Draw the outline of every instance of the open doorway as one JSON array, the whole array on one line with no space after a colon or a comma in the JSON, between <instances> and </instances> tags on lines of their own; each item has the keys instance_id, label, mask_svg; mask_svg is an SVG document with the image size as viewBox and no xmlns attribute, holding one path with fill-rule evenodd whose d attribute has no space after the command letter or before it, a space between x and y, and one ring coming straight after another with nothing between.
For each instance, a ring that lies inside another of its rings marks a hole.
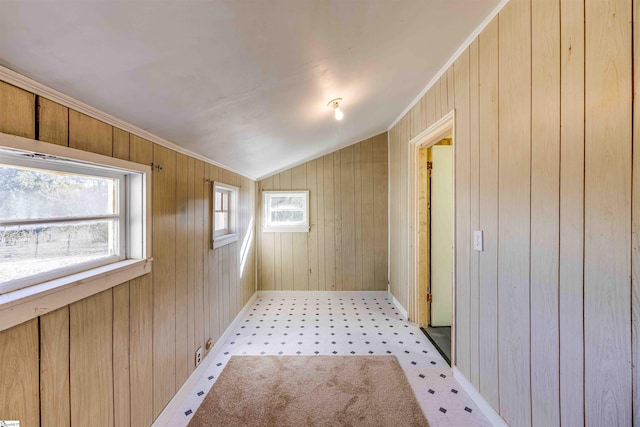
<instances>
[{"instance_id":1,"label":"open doorway","mask_svg":"<svg viewBox=\"0 0 640 427\"><path fill-rule=\"evenodd\" d=\"M427 241L420 245L420 256L429 267L420 280L420 287L426 287L428 320L425 325L421 325L424 332L446 360L451 363L451 330L453 314L453 156L452 136L448 136L434 145L419 150L427 152L419 158L426 158L426 173L420 186L425 188L424 194L426 203L421 204L419 216L426 220L427 234Z\"/></svg>"},{"instance_id":2,"label":"open doorway","mask_svg":"<svg viewBox=\"0 0 640 427\"><path fill-rule=\"evenodd\" d=\"M411 260L412 276L410 294L413 298L413 318L448 363L455 365L455 353L454 349L455 323L454 232L454 163L453 112L411 141L412 196L411 200L412 230L411 234L412 254Z\"/></svg>"}]
</instances>

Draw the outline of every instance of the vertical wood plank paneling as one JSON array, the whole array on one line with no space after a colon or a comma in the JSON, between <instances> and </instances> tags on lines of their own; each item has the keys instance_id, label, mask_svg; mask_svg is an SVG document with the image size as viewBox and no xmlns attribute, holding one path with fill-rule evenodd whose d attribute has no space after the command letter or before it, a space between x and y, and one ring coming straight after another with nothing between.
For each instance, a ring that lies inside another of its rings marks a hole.
<instances>
[{"instance_id":1,"label":"vertical wood plank paneling","mask_svg":"<svg viewBox=\"0 0 640 427\"><path fill-rule=\"evenodd\" d=\"M374 290L387 290L388 284L388 194L388 154L387 133L373 137L372 154L373 184L373 204L375 237L374 262Z\"/></svg>"},{"instance_id":2,"label":"vertical wood plank paneling","mask_svg":"<svg viewBox=\"0 0 640 427\"><path fill-rule=\"evenodd\" d=\"M441 118L449 112L449 102L448 98L449 94L449 85L448 80L455 81L455 75L449 72L454 68L450 67L442 76L437 83L440 85L440 106Z\"/></svg>"},{"instance_id":3,"label":"vertical wood plank paneling","mask_svg":"<svg viewBox=\"0 0 640 427\"><path fill-rule=\"evenodd\" d=\"M2 386L0 390L0 413L5 420L20 420L20 427L36 427L40 425L39 390L39 362L38 319L34 319L0 332L0 378Z\"/></svg>"},{"instance_id":4,"label":"vertical wood plank paneling","mask_svg":"<svg viewBox=\"0 0 640 427\"><path fill-rule=\"evenodd\" d=\"M132 161L143 164L150 165L153 161L153 143L145 139L139 137L135 135L131 134L130 136L129 149L129 159Z\"/></svg>"},{"instance_id":5,"label":"vertical wood plank paneling","mask_svg":"<svg viewBox=\"0 0 640 427\"><path fill-rule=\"evenodd\" d=\"M585 2L585 228L584 269L585 314L584 323L585 345L585 421L587 425L630 425L632 420L631 407L631 347L629 338L631 334L630 278L631 274L630 256L631 250L631 193L632 119L631 2L624 0L613 0L609 2Z\"/></svg>"},{"instance_id":6,"label":"vertical wood plank paneling","mask_svg":"<svg viewBox=\"0 0 640 427\"><path fill-rule=\"evenodd\" d=\"M374 225L374 221L376 213L374 202L373 155L373 151L374 137L362 142L360 150L361 170L362 179L361 180L361 224L362 272L362 290L371 290L376 289L375 276L375 245L377 234L382 232L386 233L387 230L377 230Z\"/></svg>"},{"instance_id":7,"label":"vertical wood plank paneling","mask_svg":"<svg viewBox=\"0 0 640 427\"><path fill-rule=\"evenodd\" d=\"M35 95L4 82L0 80L0 132L35 139Z\"/></svg>"},{"instance_id":8,"label":"vertical wood plank paneling","mask_svg":"<svg viewBox=\"0 0 640 427\"><path fill-rule=\"evenodd\" d=\"M105 291L70 305L70 379L71 425L114 426L113 346L112 326L113 318L113 312L112 289Z\"/></svg>"},{"instance_id":9,"label":"vertical wood plank paneling","mask_svg":"<svg viewBox=\"0 0 640 427\"><path fill-rule=\"evenodd\" d=\"M334 204L335 198L334 173L334 163L333 154L329 154L323 157L324 173L324 210L325 226L324 230L325 246L324 254L325 266L325 285L323 290L331 291L336 289L336 274L335 267L336 263L335 242L335 208Z\"/></svg>"},{"instance_id":10,"label":"vertical wood plank paneling","mask_svg":"<svg viewBox=\"0 0 640 427\"><path fill-rule=\"evenodd\" d=\"M387 250L388 246L387 211L388 177L387 134L383 133L341 150L280 173L260 182L259 187L263 190L309 189L310 194L311 233L259 233L261 241L259 248L260 289L307 290L387 290ZM283 277L293 271L293 281L288 287L284 279L278 289L276 282L277 276ZM291 255L286 236L293 236L293 246ZM337 289L338 278L345 285ZM406 135L411 130L407 126ZM271 283L271 270L274 278Z\"/></svg>"},{"instance_id":11,"label":"vertical wood plank paneling","mask_svg":"<svg viewBox=\"0 0 640 427\"><path fill-rule=\"evenodd\" d=\"M161 147L154 147L152 143L43 98L38 99L38 120L41 140L65 146L70 139L72 147L145 164L161 165L162 171L156 170L151 208L153 215L148 227L152 232L154 266L155 284L150 273L0 333L1 382L0 399L0 414L3 418L20 419L22 425L64 425L148 426L192 370L190 356L196 343L203 341L203 333L197 334L197 287L198 275L204 281L204 247L194 241L199 229L202 243L208 238L203 219L198 227L196 209L198 194L196 181L197 169L195 159L178 154L178 163L174 164L176 154ZM35 138L36 100L34 95L0 81L0 131ZM234 244L226 260L226 277L229 294L229 319L233 318L252 294L255 285L252 248L247 256L247 275L239 276L240 244ZM241 225L243 236L248 235L255 212L255 183L238 175L229 173L232 183L241 187ZM176 232L166 224L177 221L179 229L175 244L167 244L167 236ZM165 270L172 270L177 280L160 283L168 277ZM160 369L159 365L168 360L171 369ZM201 203L203 218L209 207ZM157 174L168 173L162 181Z\"/></svg>"},{"instance_id":12,"label":"vertical wood plank paneling","mask_svg":"<svg viewBox=\"0 0 640 427\"><path fill-rule=\"evenodd\" d=\"M455 265L456 320L455 337L455 363L467 378L471 378L470 331L471 327L470 310L470 280L471 232L470 228L471 196L471 179L470 170L471 166L470 147L469 52L468 48L454 63L455 77L455 107L456 111L454 148L455 172Z\"/></svg>"},{"instance_id":13,"label":"vertical wood plank paneling","mask_svg":"<svg viewBox=\"0 0 640 427\"><path fill-rule=\"evenodd\" d=\"M454 109L455 99L455 71L452 65L447 71L447 93L448 107L446 113L450 112Z\"/></svg>"},{"instance_id":14,"label":"vertical wood plank paneling","mask_svg":"<svg viewBox=\"0 0 640 427\"><path fill-rule=\"evenodd\" d=\"M263 233L259 228L258 233L261 238L261 242L260 247L261 255L259 259L260 273L260 289L267 290L275 290L275 279L274 275L275 261L274 233ZM270 177L260 182L260 189L266 191L273 189L273 177ZM261 204L262 202L262 193L260 192L258 196ZM260 205L262 210L262 205Z\"/></svg>"},{"instance_id":15,"label":"vertical wood plank paneling","mask_svg":"<svg viewBox=\"0 0 640 427\"><path fill-rule=\"evenodd\" d=\"M559 281L559 243L560 129L560 40L559 1L550 0L543 2L531 2L532 39L536 41L532 44L531 135L531 250L530 273L531 287L530 291L531 323L531 388L532 426L560 425L559 378L559 320L558 303Z\"/></svg>"},{"instance_id":16,"label":"vertical wood plank paneling","mask_svg":"<svg viewBox=\"0 0 640 427\"><path fill-rule=\"evenodd\" d=\"M148 274L130 281L130 361L131 425L135 427L140 426L149 426L153 421L153 323L153 295L152 274ZM153 143L131 134L129 155L131 161L149 165L153 162ZM148 230L152 230L152 224L147 224ZM152 209L152 205L146 208Z\"/></svg>"},{"instance_id":17,"label":"vertical wood plank paneling","mask_svg":"<svg viewBox=\"0 0 640 427\"><path fill-rule=\"evenodd\" d=\"M484 248L479 260L479 289L478 310L479 318L479 385L478 389L495 410L499 412L498 351L498 257L498 177L499 173L498 156L499 143L498 122L498 18L495 18L479 36L479 87L480 117L479 122L480 142L479 197L479 226L483 233Z\"/></svg>"},{"instance_id":18,"label":"vertical wood plank paneling","mask_svg":"<svg viewBox=\"0 0 640 427\"><path fill-rule=\"evenodd\" d=\"M342 290L356 290L355 283L355 228L354 205L354 150L352 146L340 150L340 190L341 200L340 204L341 208L340 212L342 257Z\"/></svg>"},{"instance_id":19,"label":"vertical wood plank paneling","mask_svg":"<svg viewBox=\"0 0 640 427\"><path fill-rule=\"evenodd\" d=\"M295 232L297 233L290 233L292 236L292 243L293 253L291 258L293 270L293 290L309 290L309 260L308 237L309 233ZM304 164L291 169L291 189L296 190L301 190L308 189L307 184L307 176L306 165Z\"/></svg>"},{"instance_id":20,"label":"vertical wood plank paneling","mask_svg":"<svg viewBox=\"0 0 640 427\"><path fill-rule=\"evenodd\" d=\"M130 281L130 348L131 422L131 426L149 426L154 419L153 404L153 291L151 273Z\"/></svg>"},{"instance_id":21,"label":"vertical wood plank paneling","mask_svg":"<svg viewBox=\"0 0 640 427\"><path fill-rule=\"evenodd\" d=\"M421 100L415 104L411 109L408 114L410 115L411 119L411 126L410 139L411 139L418 135L424 128L422 125L422 118L423 114L422 109L423 104Z\"/></svg>"},{"instance_id":22,"label":"vertical wood plank paneling","mask_svg":"<svg viewBox=\"0 0 640 427\"><path fill-rule=\"evenodd\" d=\"M112 126L74 110L69 110L69 147L104 155L111 156L113 152L113 133Z\"/></svg>"},{"instance_id":23,"label":"vertical wood plank paneling","mask_svg":"<svg viewBox=\"0 0 640 427\"><path fill-rule=\"evenodd\" d=\"M204 162L203 169L203 178L201 182L201 197L203 201L201 207L202 211L201 213L205 226L201 235L199 244L202 249L203 265L203 286L202 290L203 306L203 328L204 334L202 343L205 344L210 337L217 336L218 326L224 324L224 312L223 308L228 311L228 303L221 306L216 305L220 300L222 291L219 280L217 280L216 274L219 270L218 266L215 264L218 251L212 249L211 242L212 242L214 226L213 218L210 214L213 204L213 200L214 182L219 181L229 184L224 179L224 175L218 173L218 169ZM203 347L203 354L207 353L206 348Z\"/></svg>"},{"instance_id":24,"label":"vertical wood plank paneling","mask_svg":"<svg viewBox=\"0 0 640 427\"><path fill-rule=\"evenodd\" d=\"M176 275L175 268L176 250L175 246L176 242L176 152L154 144L154 165L161 167L161 170L155 169L153 173L153 254L154 258L153 289L153 403L154 416L158 415L173 396L176 389L175 371L176 307L175 293L176 289Z\"/></svg>"},{"instance_id":25,"label":"vertical wood plank paneling","mask_svg":"<svg viewBox=\"0 0 640 427\"><path fill-rule=\"evenodd\" d=\"M46 314L40 317L40 424L46 426L70 426L71 421L70 417L69 354L69 307L65 306L55 311Z\"/></svg>"},{"instance_id":26,"label":"vertical wood plank paneling","mask_svg":"<svg viewBox=\"0 0 640 427\"><path fill-rule=\"evenodd\" d=\"M333 180L334 182L334 222L335 232L334 236L335 242L335 290L344 290L343 283L343 255L342 232L342 200L341 196L342 190L342 178L341 157L342 151L333 152L334 168Z\"/></svg>"},{"instance_id":27,"label":"vertical wood plank paneling","mask_svg":"<svg viewBox=\"0 0 640 427\"><path fill-rule=\"evenodd\" d=\"M498 254L499 348L500 414L510 425L527 426L531 421L530 373L530 304L529 300L530 224L531 74L530 0L513 0L506 5L499 16L499 140L509 142L501 144L499 152L499 249Z\"/></svg>"},{"instance_id":28,"label":"vertical wood plank paneling","mask_svg":"<svg viewBox=\"0 0 640 427\"><path fill-rule=\"evenodd\" d=\"M409 228L405 222L400 220L408 208L408 175L405 168L398 168L396 171L397 178L400 183L400 191L397 192L396 203L392 206L396 211L397 220L395 225L396 229L393 237L400 243L397 251L394 255L396 259L396 272L398 280L395 284L396 291L395 295L400 304L404 307L409 308L408 287L408 263L407 263L409 247L407 243L408 239ZM407 159L408 151L408 132L410 124L409 118L405 116L398 124L398 131L396 143L396 154L399 159Z\"/></svg>"},{"instance_id":29,"label":"vertical wood plank paneling","mask_svg":"<svg viewBox=\"0 0 640 427\"><path fill-rule=\"evenodd\" d=\"M416 129L418 134L425 130L428 126L428 118L427 108L428 101L426 92L419 101L420 107L420 114L417 119L419 123L414 123Z\"/></svg>"},{"instance_id":30,"label":"vertical wood plank paneling","mask_svg":"<svg viewBox=\"0 0 640 427\"><path fill-rule=\"evenodd\" d=\"M229 289L231 285L230 280L230 274L231 276L230 267L231 269L230 260L229 245L222 247L222 269L221 267L222 275L222 279L221 284L223 292L223 299L222 304L226 305L225 306L224 315L224 321L222 327L223 330L227 328L230 322L230 317L231 317L228 306L229 306Z\"/></svg>"},{"instance_id":31,"label":"vertical wood plank paneling","mask_svg":"<svg viewBox=\"0 0 640 427\"><path fill-rule=\"evenodd\" d=\"M469 50L469 90L470 168L470 234L467 241L471 241L473 230L479 230L479 171L480 167L479 158L479 59L478 38L471 43ZM479 389L479 308L478 304L479 296L479 253L470 247L470 273L469 277L470 291L470 343L469 347L470 355L470 380L475 387Z\"/></svg>"},{"instance_id":32,"label":"vertical wood plank paneling","mask_svg":"<svg viewBox=\"0 0 640 427\"><path fill-rule=\"evenodd\" d=\"M319 228L318 223L318 186L317 159L306 163L306 187L309 191L309 207L310 231L308 237L308 257L309 279L308 290L318 291L319 281L318 233Z\"/></svg>"},{"instance_id":33,"label":"vertical wood plank paneling","mask_svg":"<svg viewBox=\"0 0 640 427\"><path fill-rule=\"evenodd\" d=\"M129 426L131 421L130 402L131 402L130 387L130 354L129 350L130 346L130 294L129 290L130 286L129 281L113 288L113 370L114 404L114 426Z\"/></svg>"},{"instance_id":34,"label":"vertical wood plank paneling","mask_svg":"<svg viewBox=\"0 0 640 427\"><path fill-rule=\"evenodd\" d=\"M292 233L277 233L280 235L281 247L281 265L282 289L294 289L293 280L294 279L293 272L293 264L289 261L293 259L293 240ZM284 190L288 190L292 189L291 179L292 173L292 169L279 173L280 181L280 188Z\"/></svg>"},{"instance_id":35,"label":"vertical wood plank paneling","mask_svg":"<svg viewBox=\"0 0 640 427\"><path fill-rule=\"evenodd\" d=\"M363 248L362 241L363 237L362 218L362 180L361 171L362 167L361 156L361 148L365 142L353 146L354 174L354 231L355 277L354 288L357 290L363 290Z\"/></svg>"},{"instance_id":36,"label":"vertical wood plank paneling","mask_svg":"<svg viewBox=\"0 0 640 427\"><path fill-rule=\"evenodd\" d=\"M435 104L435 91L434 87L429 89L425 95L425 107L426 123L427 127L428 127L435 123L436 119Z\"/></svg>"},{"instance_id":37,"label":"vertical wood plank paneling","mask_svg":"<svg viewBox=\"0 0 640 427\"><path fill-rule=\"evenodd\" d=\"M195 353L196 348L196 315L195 311L196 303L195 299L196 283L196 273L195 269L196 261L196 251L195 249L197 232L195 207L196 205L195 176L196 162L193 157L188 157L187 200L188 220L187 257L187 286L188 290L187 303L187 349L189 357L188 370L188 374L191 374L196 367L190 356Z\"/></svg>"},{"instance_id":38,"label":"vertical wood plank paneling","mask_svg":"<svg viewBox=\"0 0 640 427\"><path fill-rule=\"evenodd\" d=\"M176 249L175 268L175 309L176 313L175 332L175 347L176 357L175 361L176 381L176 389L186 380L189 374L191 364L191 350L188 344L189 330L188 326L190 313L189 308L188 245L191 237L189 233L189 158L182 154L177 154L176 161L176 176L175 195L176 199L175 242Z\"/></svg>"},{"instance_id":39,"label":"vertical wood plank paneling","mask_svg":"<svg viewBox=\"0 0 640 427\"><path fill-rule=\"evenodd\" d=\"M560 1L561 35L561 126L560 183L560 251L559 306L560 348L560 381L561 425L578 425L584 423L584 311L583 277L584 267L583 259L584 239L584 62L584 2Z\"/></svg>"},{"instance_id":40,"label":"vertical wood plank paneling","mask_svg":"<svg viewBox=\"0 0 640 427\"><path fill-rule=\"evenodd\" d=\"M229 245L230 255L230 268L231 274L230 278L231 296L231 305L232 310L230 313L230 317L229 322L233 321L236 313L240 311L239 298L240 290L238 284L239 267L238 258L239 244L236 242ZM239 187L238 175L234 173L232 176L232 183Z\"/></svg>"},{"instance_id":41,"label":"vertical wood plank paneling","mask_svg":"<svg viewBox=\"0 0 640 427\"><path fill-rule=\"evenodd\" d=\"M118 158L125 160L129 160L130 146L130 134L127 132L117 128L113 128L113 157Z\"/></svg>"},{"instance_id":42,"label":"vertical wood plank paneling","mask_svg":"<svg viewBox=\"0 0 640 427\"><path fill-rule=\"evenodd\" d=\"M39 96L37 99L38 104L37 108L38 120L38 140L52 143L64 146L68 146L69 128L68 129L69 112L68 108L45 98Z\"/></svg>"},{"instance_id":43,"label":"vertical wood plank paneling","mask_svg":"<svg viewBox=\"0 0 640 427\"><path fill-rule=\"evenodd\" d=\"M281 258L282 260L281 245L281 233L274 233L274 276L275 290L283 290L282 281L282 265ZM273 176L273 188L280 188L280 174Z\"/></svg>"},{"instance_id":44,"label":"vertical wood plank paneling","mask_svg":"<svg viewBox=\"0 0 640 427\"><path fill-rule=\"evenodd\" d=\"M194 268L195 272L194 279L194 352L198 347L203 346L206 340L205 335L204 290L204 255L208 247L204 245L207 240L208 226L205 212L208 208L207 193L209 186L205 181L204 174L204 163L196 158L194 166L194 211L195 233L192 244L194 253Z\"/></svg>"},{"instance_id":45,"label":"vertical wood plank paneling","mask_svg":"<svg viewBox=\"0 0 640 427\"><path fill-rule=\"evenodd\" d=\"M402 164L399 160L396 154L397 136L398 125L396 124L388 133L389 182L391 190L392 185L394 191L389 191L389 204L388 208L389 216L389 246L394 249L389 255L388 287L391 293L397 298L396 283L398 279L398 275L395 268L396 262L396 257L395 253L399 250L396 234L396 224L398 221L398 214L396 209L395 209L399 184L399 182L396 171ZM375 279L378 280L377 269ZM374 191L374 205L375 203L375 189Z\"/></svg>"},{"instance_id":46,"label":"vertical wood plank paneling","mask_svg":"<svg viewBox=\"0 0 640 427\"><path fill-rule=\"evenodd\" d=\"M633 93L634 97L633 114L633 151L632 214L632 316L632 384L633 426L640 426L640 376L638 372L640 368L640 203L640 102L639 98L640 94L640 7L635 6L633 10L634 14L633 18L634 38L633 42L634 74L633 80L634 84Z\"/></svg>"},{"instance_id":47,"label":"vertical wood plank paneling","mask_svg":"<svg viewBox=\"0 0 640 427\"><path fill-rule=\"evenodd\" d=\"M434 117L436 122L444 115L442 111L441 94L441 84L439 80L438 82L433 85L431 89L432 91L433 89L434 105L435 108L434 111L435 116Z\"/></svg>"},{"instance_id":48,"label":"vertical wood plank paneling","mask_svg":"<svg viewBox=\"0 0 640 427\"><path fill-rule=\"evenodd\" d=\"M318 271L318 290L326 290L326 265L325 244L325 223L324 192L324 158L320 158L316 159L316 167L317 175L316 179L317 193L317 221L316 219L318 233L317 234L317 238L318 246L317 251L318 261L317 265Z\"/></svg>"}]
</instances>

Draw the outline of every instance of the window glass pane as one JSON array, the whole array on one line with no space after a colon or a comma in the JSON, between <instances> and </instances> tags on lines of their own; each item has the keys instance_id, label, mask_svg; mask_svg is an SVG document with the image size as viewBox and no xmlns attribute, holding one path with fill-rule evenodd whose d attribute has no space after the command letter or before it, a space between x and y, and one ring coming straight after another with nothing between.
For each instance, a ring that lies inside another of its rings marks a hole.
<instances>
[{"instance_id":1,"label":"window glass pane","mask_svg":"<svg viewBox=\"0 0 640 427\"><path fill-rule=\"evenodd\" d=\"M223 192L222 195L222 210L227 211L229 210L229 204L228 200L229 196L228 192Z\"/></svg>"},{"instance_id":2,"label":"window glass pane","mask_svg":"<svg viewBox=\"0 0 640 427\"><path fill-rule=\"evenodd\" d=\"M77 217L99 215L117 214L118 186L118 179L103 177L98 177L43 170L10 165L0 165L0 220L43 219L65 217Z\"/></svg>"},{"instance_id":3,"label":"window glass pane","mask_svg":"<svg viewBox=\"0 0 640 427\"><path fill-rule=\"evenodd\" d=\"M228 228L227 221L228 216L228 212L216 212L215 215L215 229L216 231L220 230L224 230Z\"/></svg>"},{"instance_id":4,"label":"window glass pane","mask_svg":"<svg viewBox=\"0 0 640 427\"><path fill-rule=\"evenodd\" d=\"M271 222L274 223L286 224L301 223L304 216L302 211L271 211Z\"/></svg>"},{"instance_id":5,"label":"window glass pane","mask_svg":"<svg viewBox=\"0 0 640 427\"><path fill-rule=\"evenodd\" d=\"M51 224L26 225L16 226L0 226L0 262L2 266L0 270L0 284L6 282L17 279L21 279L64 267L68 267L107 257L119 255L118 220L83 221Z\"/></svg>"},{"instance_id":6,"label":"window glass pane","mask_svg":"<svg viewBox=\"0 0 640 427\"><path fill-rule=\"evenodd\" d=\"M284 196L272 196L270 199L270 205L272 209L304 209L305 205L303 196L294 196L290 197Z\"/></svg>"},{"instance_id":7,"label":"window glass pane","mask_svg":"<svg viewBox=\"0 0 640 427\"><path fill-rule=\"evenodd\" d=\"M222 193L218 191L216 191L215 194L215 210L218 211L222 209Z\"/></svg>"}]
</instances>

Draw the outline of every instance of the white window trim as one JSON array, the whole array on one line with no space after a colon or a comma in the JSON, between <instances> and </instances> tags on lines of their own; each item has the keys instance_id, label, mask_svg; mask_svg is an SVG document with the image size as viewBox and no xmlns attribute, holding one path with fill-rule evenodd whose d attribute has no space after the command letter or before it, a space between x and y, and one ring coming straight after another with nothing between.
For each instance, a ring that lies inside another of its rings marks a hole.
<instances>
[{"instance_id":1,"label":"white window trim","mask_svg":"<svg viewBox=\"0 0 640 427\"><path fill-rule=\"evenodd\" d=\"M151 170L150 166L71 148L8 134L0 133L0 148L6 148L20 151L44 154L68 159L79 162L83 162L121 169L137 173L136 180L142 180L136 188L142 189L128 196L139 199L139 207L144 207L143 211L131 212L142 217L142 221L130 227L129 236L138 235L139 239L129 238L129 259L79 272L0 295L0 331L32 319L151 272L152 259L151 250L151 233L146 231L151 221Z\"/></svg>"},{"instance_id":2,"label":"white window trim","mask_svg":"<svg viewBox=\"0 0 640 427\"><path fill-rule=\"evenodd\" d=\"M211 233L212 237L212 245L213 249L216 249L226 245L230 244L239 240L238 224L239 188L231 185L215 181L214 180L212 188L212 205L211 209L212 221L212 229ZM215 193L217 188L228 191L229 192L228 227L229 233L215 237L216 230L215 223Z\"/></svg>"},{"instance_id":3,"label":"white window trim","mask_svg":"<svg viewBox=\"0 0 640 427\"><path fill-rule=\"evenodd\" d=\"M309 190L282 190L280 191L263 191L262 202L262 215L263 220L262 231L265 232L310 232L309 219ZM278 195L293 194L305 194L304 224L296 225L287 225L269 226L267 219L269 210L267 208L267 199L274 194Z\"/></svg>"}]
</instances>

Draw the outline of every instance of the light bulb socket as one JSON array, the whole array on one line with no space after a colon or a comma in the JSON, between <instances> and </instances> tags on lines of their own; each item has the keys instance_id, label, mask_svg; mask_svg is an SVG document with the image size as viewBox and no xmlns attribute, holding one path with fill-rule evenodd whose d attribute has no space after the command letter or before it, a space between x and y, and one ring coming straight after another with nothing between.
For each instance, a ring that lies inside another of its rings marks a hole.
<instances>
[{"instance_id":1,"label":"light bulb socket","mask_svg":"<svg viewBox=\"0 0 640 427\"><path fill-rule=\"evenodd\" d=\"M344 114L340 109L340 105L342 101L342 98L335 98L328 102L327 107L330 107L334 109L335 117L336 120L342 120L344 116Z\"/></svg>"}]
</instances>

